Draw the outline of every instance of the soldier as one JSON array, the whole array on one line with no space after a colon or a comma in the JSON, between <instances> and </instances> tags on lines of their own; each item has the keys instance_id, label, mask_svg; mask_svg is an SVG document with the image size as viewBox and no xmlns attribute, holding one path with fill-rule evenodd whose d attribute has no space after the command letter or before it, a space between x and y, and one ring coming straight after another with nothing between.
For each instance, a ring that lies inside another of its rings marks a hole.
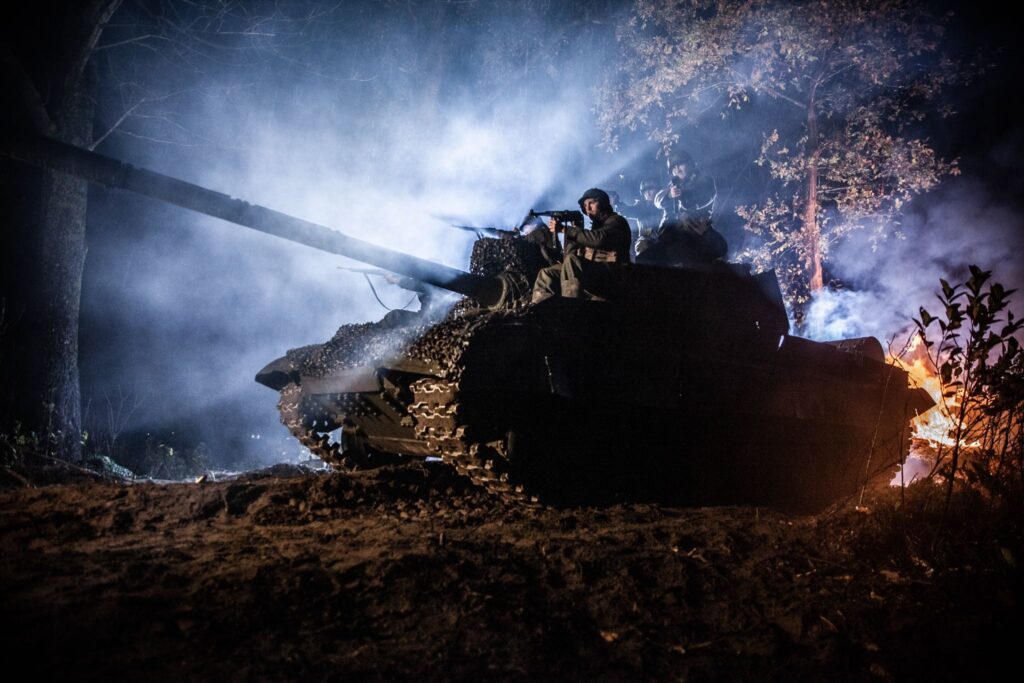
<instances>
[{"instance_id":1,"label":"soldier","mask_svg":"<svg viewBox=\"0 0 1024 683\"><path fill-rule=\"evenodd\" d=\"M689 153L683 150L674 150L668 155L667 165L670 176L670 187L657 193L654 204L665 212L661 226L649 237L636 243L637 263L680 266L691 266L712 263L725 257L728 247L724 237L711 226L711 219L717 197L717 190L714 179L698 167Z\"/></svg>"},{"instance_id":2,"label":"soldier","mask_svg":"<svg viewBox=\"0 0 1024 683\"><path fill-rule=\"evenodd\" d=\"M666 211L670 220L681 220L686 218L703 219L711 219L717 197L717 188L713 177L698 167L690 154L684 150L672 150L668 155L666 161L669 174L669 187L659 192L655 199L655 203Z\"/></svg>"},{"instance_id":3,"label":"soldier","mask_svg":"<svg viewBox=\"0 0 1024 683\"><path fill-rule=\"evenodd\" d=\"M564 257L561 263L541 269L537 277L532 294L533 304L559 294L565 297L600 296L609 290L611 270L614 264L628 263L631 234L626 219L613 211L608 193L600 189L593 188L586 191L578 202L584 214L591 219L591 230L584 230L582 225L574 224L564 227L565 237ZM549 221L548 230L553 235L563 228L555 218Z\"/></svg>"},{"instance_id":4,"label":"soldier","mask_svg":"<svg viewBox=\"0 0 1024 683\"><path fill-rule=\"evenodd\" d=\"M637 223L637 237L634 253L639 254L646 248L665 219L665 212L663 208L655 205L655 199L661 187L661 183L655 178L651 177L642 180L639 186L640 196L631 207L627 219Z\"/></svg>"},{"instance_id":5,"label":"soldier","mask_svg":"<svg viewBox=\"0 0 1024 683\"><path fill-rule=\"evenodd\" d=\"M652 205L657 194L660 188L658 179L653 177L649 177L642 180L639 187L642 200Z\"/></svg>"}]
</instances>

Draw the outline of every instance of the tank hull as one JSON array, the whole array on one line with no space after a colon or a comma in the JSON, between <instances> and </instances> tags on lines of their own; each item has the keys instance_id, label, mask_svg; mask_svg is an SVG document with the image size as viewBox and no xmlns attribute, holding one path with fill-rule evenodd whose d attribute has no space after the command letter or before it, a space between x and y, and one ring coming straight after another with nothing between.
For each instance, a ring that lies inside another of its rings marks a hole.
<instances>
[{"instance_id":1,"label":"tank hull","mask_svg":"<svg viewBox=\"0 0 1024 683\"><path fill-rule=\"evenodd\" d=\"M317 377L294 375L309 414L320 414L324 425L343 429L342 441L368 452L405 457L439 457L499 494L529 503L592 504L622 501L649 501L687 505L756 504L809 512L854 492L869 478L891 474L909 446L908 419L930 406L930 399L907 386L906 373L880 361L881 348L831 345L785 335L773 344L758 336L709 337L707 321L651 316L641 307L594 301L553 299L516 313L478 313L473 321L459 321L460 339L437 358L418 356L400 342L373 362ZM450 339L450 331L438 324L438 339ZM410 338L421 340L431 335L411 329Z\"/></svg>"}]
</instances>

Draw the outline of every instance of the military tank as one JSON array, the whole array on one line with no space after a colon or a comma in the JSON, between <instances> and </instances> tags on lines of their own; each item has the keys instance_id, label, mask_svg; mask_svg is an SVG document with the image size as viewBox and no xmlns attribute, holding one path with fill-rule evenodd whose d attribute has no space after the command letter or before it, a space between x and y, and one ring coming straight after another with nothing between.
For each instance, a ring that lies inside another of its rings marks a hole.
<instances>
[{"instance_id":1,"label":"military tank","mask_svg":"<svg viewBox=\"0 0 1024 683\"><path fill-rule=\"evenodd\" d=\"M577 504L633 500L692 505L745 503L809 512L855 491L869 478L892 471L909 447L908 420L933 404L926 392L909 387L906 372L886 363L880 342L873 338L817 342L791 335L774 273L751 274L745 265L721 264L697 268L620 265L612 292L595 300L554 298L532 306L528 301L531 281L545 261L538 245L523 239L482 238L475 243L469 273L353 239L333 230L47 138L28 136L5 141L0 151L16 159L80 177L103 186L127 189L407 276L427 301L418 312L393 312L379 322L342 326L329 342L291 350L259 371L255 379L278 392L282 422L312 453L339 467L358 468L414 458L438 458L496 495L525 504ZM445 290L463 296L453 307L439 306L430 292Z\"/></svg>"},{"instance_id":2,"label":"military tank","mask_svg":"<svg viewBox=\"0 0 1024 683\"><path fill-rule=\"evenodd\" d=\"M529 306L520 286L504 288L513 294L488 307L468 297L442 316L428 306L419 314L390 317L376 324L344 325L328 343L293 350L258 373L256 380L280 392L281 421L313 454L343 467L369 467L399 458L436 457L499 496L529 503L571 504L637 500L693 505L748 503L805 511L821 508L878 474L891 473L908 449L908 419L933 404L927 394L908 388L907 374L885 362L881 344L872 338L819 343L791 335L774 273L751 275L746 265L722 264L690 269L621 265L612 297L605 300L555 298ZM536 246L524 240L482 238L473 246L472 274L525 284L544 263Z\"/></svg>"}]
</instances>

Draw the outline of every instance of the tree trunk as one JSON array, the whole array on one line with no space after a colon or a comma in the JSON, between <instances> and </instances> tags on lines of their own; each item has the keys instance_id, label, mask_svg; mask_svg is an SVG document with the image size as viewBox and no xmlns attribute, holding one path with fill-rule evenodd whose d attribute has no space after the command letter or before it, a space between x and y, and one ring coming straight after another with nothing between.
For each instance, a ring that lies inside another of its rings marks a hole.
<instances>
[{"instance_id":1,"label":"tree trunk","mask_svg":"<svg viewBox=\"0 0 1024 683\"><path fill-rule=\"evenodd\" d=\"M2 341L0 380L5 388L0 400L0 429L12 429L18 423L24 433L35 433L48 452L71 461L81 459L81 415L78 358L79 307L85 252L86 183L61 174L31 170L11 162L3 162L0 174L4 181L0 190L6 210L7 248L2 258L2 297L7 319ZM80 145L91 145L93 107L92 82L87 64L104 24L121 0L92 0L69 8L62 3L39 3L25 17L4 28L3 37L3 90L14 95L9 109L1 116L7 130L32 129Z\"/></svg>"},{"instance_id":2,"label":"tree trunk","mask_svg":"<svg viewBox=\"0 0 1024 683\"><path fill-rule=\"evenodd\" d=\"M87 183L63 174L44 172L42 180L42 205L37 226L42 242L36 311L37 315L38 361L42 370L41 385L35 399L41 412L38 418L56 455L76 462L81 456L81 414L78 354L80 296L86 249L85 232L87 201ZM60 139L88 145L91 141L93 105L85 83L80 81L70 98L55 131Z\"/></svg>"},{"instance_id":3,"label":"tree trunk","mask_svg":"<svg viewBox=\"0 0 1024 683\"><path fill-rule=\"evenodd\" d=\"M821 238L820 227L817 221L818 203L818 183L820 151L818 145L818 131L813 91L808 106L807 124L809 149L807 175L807 195L803 218L802 233L803 259L810 292L820 290L823 286L822 260L820 246Z\"/></svg>"}]
</instances>

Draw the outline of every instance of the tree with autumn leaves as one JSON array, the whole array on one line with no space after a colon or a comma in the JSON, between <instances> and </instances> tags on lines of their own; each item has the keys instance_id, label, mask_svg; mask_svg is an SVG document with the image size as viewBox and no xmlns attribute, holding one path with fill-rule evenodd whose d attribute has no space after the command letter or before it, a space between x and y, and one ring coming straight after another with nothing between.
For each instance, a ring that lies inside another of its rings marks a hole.
<instances>
[{"instance_id":1,"label":"tree with autumn leaves","mask_svg":"<svg viewBox=\"0 0 1024 683\"><path fill-rule=\"evenodd\" d=\"M767 184L754 202L734 207L752 238L742 257L762 268L775 268L797 313L813 293L827 284L823 266L831 246L853 230L870 230L872 240L898 233L898 215L907 201L958 172L956 160L942 160L921 132L927 116L953 113L937 105L943 89L968 75L970 67L943 54L944 28L950 17L936 16L915 0L819 0L800 2L685 0L637 0L634 13L618 35L624 53L621 68L602 85L598 114L606 145L614 149L623 131L641 131L667 147L697 130L707 115L726 116L751 106L763 110L755 163L767 170Z\"/></svg>"}]
</instances>

